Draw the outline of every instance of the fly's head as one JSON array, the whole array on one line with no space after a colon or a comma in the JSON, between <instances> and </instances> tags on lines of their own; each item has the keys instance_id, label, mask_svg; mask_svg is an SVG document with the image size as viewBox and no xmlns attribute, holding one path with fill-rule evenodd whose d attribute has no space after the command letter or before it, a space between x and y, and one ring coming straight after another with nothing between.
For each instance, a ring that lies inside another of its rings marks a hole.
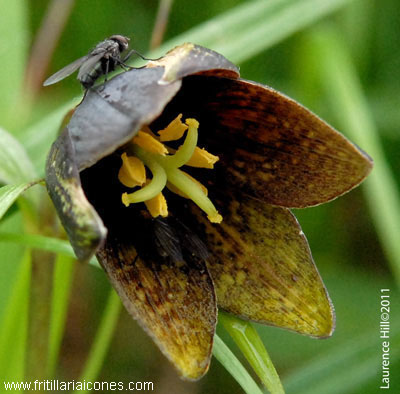
<instances>
[{"instance_id":1,"label":"fly's head","mask_svg":"<svg viewBox=\"0 0 400 394\"><path fill-rule=\"evenodd\" d=\"M116 42L118 44L120 52L121 52L125 51L129 46L129 42L131 40L127 37L120 35L114 35L109 38L109 39Z\"/></svg>"}]
</instances>

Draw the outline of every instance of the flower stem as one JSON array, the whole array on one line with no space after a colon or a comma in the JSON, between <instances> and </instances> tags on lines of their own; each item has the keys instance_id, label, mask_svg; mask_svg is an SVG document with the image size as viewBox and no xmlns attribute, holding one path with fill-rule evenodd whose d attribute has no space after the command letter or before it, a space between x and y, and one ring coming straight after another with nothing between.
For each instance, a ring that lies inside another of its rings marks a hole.
<instances>
[{"instance_id":1,"label":"flower stem","mask_svg":"<svg viewBox=\"0 0 400 394\"><path fill-rule=\"evenodd\" d=\"M250 322L244 321L234 316L221 312L219 314L219 320L234 340L266 387L272 394L284 394L284 390L274 366L257 332Z\"/></svg>"}]
</instances>

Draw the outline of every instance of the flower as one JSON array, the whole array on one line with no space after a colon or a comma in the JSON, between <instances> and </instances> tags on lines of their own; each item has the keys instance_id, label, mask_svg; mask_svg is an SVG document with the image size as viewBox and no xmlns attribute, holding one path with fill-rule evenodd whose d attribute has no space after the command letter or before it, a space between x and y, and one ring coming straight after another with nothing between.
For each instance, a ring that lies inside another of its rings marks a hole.
<instances>
[{"instance_id":1,"label":"flower","mask_svg":"<svg viewBox=\"0 0 400 394\"><path fill-rule=\"evenodd\" d=\"M334 311L326 290L315 266L305 237L289 208L302 208L327 202L357 186L372 169L372 160L344 137L301 105L269 87L240 79L238 69L220 54L193 44L185 44L174 49L157 61L151 61L143 68L121 73L104 85L90 90L51 149L46 166L47 188L78 258L86 260L95 254L128 311L148 333L184 378L193 380L201 377L208 369L217 318L217 306L246 319L284 328L314 337L329 337L334 330Z\"/></svg>"}]
</instances>

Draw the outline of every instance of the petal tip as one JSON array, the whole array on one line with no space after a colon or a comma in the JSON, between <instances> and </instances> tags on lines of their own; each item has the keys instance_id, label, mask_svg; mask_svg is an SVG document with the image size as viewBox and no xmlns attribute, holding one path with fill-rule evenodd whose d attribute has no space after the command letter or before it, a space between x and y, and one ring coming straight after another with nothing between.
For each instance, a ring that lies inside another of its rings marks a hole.
<instances>
[{"instance_id":1,"label":"petal tip","mask_svg":"<svg viewBox=\"0 0 400 394\"><path fill-rule=\"evenodd\" d=\"M318 331L314 334L316 335L310 334L313 338L319 339L326 339L330 338L333 334L336 328L336 316L334 307L332 302L330 299L328 293L327 296L330 311L329 314L329 318L327 318L324 322L324 324L320 324L318 328Z\"/></svg>"},{"instance_id":2,"label":"petal tip","mask_svg":"<svg viewBox=\"0 0 400 394\"><path fill-rule=\"evenodd\" d=\"M199 73L209 75L223 76L231 78L239 78L239 69L232 63L222 55L212 50L193 43L185 43L172 49L164 56L157 60L149 62L146 66L147 68L158 67L164 67L165 70L162 77L158 82L159 85L167 85L177 80L187 76Z\"/></svg>"}]
</instances>

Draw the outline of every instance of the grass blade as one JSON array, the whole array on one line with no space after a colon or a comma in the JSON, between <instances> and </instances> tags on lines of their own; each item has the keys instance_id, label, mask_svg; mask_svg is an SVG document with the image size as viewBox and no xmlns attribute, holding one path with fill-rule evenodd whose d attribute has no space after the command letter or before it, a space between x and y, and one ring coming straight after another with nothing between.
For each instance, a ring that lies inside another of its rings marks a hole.
<instances>
[{"instance_id":1,"label":"grass blade","mask_svg":"<svg viewBox=\"0 0 400 394\"><path fill-rule=\"evenodd\" d=\"M49 340L46 373L47 377L50 378L54 376L55 369L63 335L67 314L69 297L70 293L75 265L74 259L60 254L57 257L53 274L53 285L51 311L50 319Z\"/></svg>"},{"instance_id":2,"label":"grass blade","mask_svg":"<svg viewBox=\"0 0 400 394\"><path fill-rule=\"evenodd\" d=\"M357 345L356 347L353 340L348 341L333 349L321 357L310 361L290 374L285 380L285 385L288 393L305 394L316 394L320 393L329 394L356 392L362 392L364 384L373 381L379 387L380 378L378 376L380 372L377 366L382 363L382 355L379 354L378 349L381 349L383 339L378 337L376 329L362 336L357 339ZM390 364L393 365L400 359L400 326L397 319L396 323L391 326L391 330L394 334L390 338L391 351L390 356Z\"/></svg>"},{"instance_id":3,"label":"grass blade","mask_svg":"<svg viewBox=\"0 0 400 394\"><path fill-rule=\"evenodd\" d=\"M6 184L13 183L17 183L34 179L36 176L33 166L23 146L9 133L0 127L0 182Z\"/></svg>"},{"instance_id":4,"label":"grass blade","mask_svg":"<svg viewBox=\"0 0 400 394\"><path fill-rule=\"evenodd\" d=\"M158 57L173 47L188 41L209 47L223 54L232 61L239 63L247 60L286 38L290 35L305 28L319 19L340 8L351 0L279 0L269 1L259 0L240 5L182 34L167 42L156 51L152 52L150 56Z\"/></svg>"},{"instance_id":5,"label":"grass blade","mask_svg":"<svg viewBox=\"0 0 400 394\"><path fill-rule=\"evenodd\" d=\"M82 97L76 97L73 99L68 101L46 116L42 117L41 120L27 128L19 132L17 136L19 141L23 142L26 150L40 176L44 175L45 162L47 153L50 149L52 143L56 138L61 125L66 114L79 103Z\"/></svg>"},{"instance_id":6,"label":"grass blade","mask_svg":"<svg viewBox=\"0 0 400 394\"><path fill-rule=\"evenodd\" d=\"M25 253L21 263L19 269L12 293L1 319L0 330L0 375L4 380L13 381L22 381L24 377L26 349L28 329L28 313L30 286L31 263L30 252L28 249Z\"/></svg>"},{"instance_id":7,"label":"grass blade","mask_svg":"<svg viewBox=\"0 0 400 394\"><path fill-rule=\"evenodd\" d=\"M214 342L213 353L214 357L218 360L239 384L247 394L262 394L261 390L243 366L240 362L223 341L217 334L214 337Z\"/></svg>"},{"instance_id":8,"label":"grass blade","mask_svg":"<svg viewBox=\"0 0 400 394\"><path fill-rule=\"evenodd\" d=\"M9 2L5 1L0 1L0 26L1 48L2 57L0 77L1 94L0 97L0 119L2 119L2 126L8 126L13 120L19 116L19 112L14 109L22 90L22 86L28 50L28 46L30 41L28 25L28 1L23 0Z\"/></svg>"},{"instance_id":9,"label":"grass blade","mask_svg":"<svg viewBox=\"0 0 400 394\"><path fill-rule=\"evenodd\" d=\"M373 119L355 69L350 57L337 32L328 28L316 30L310 38L311 52L318 63L319 77L326 90L327 96L330 100L334 113L340 114L337 120L345 134L362 147L371 155L375 162L375 167L363 186L374 224L384 250L396 279L400 284L400 251L399 234L400 212L400 194L393 174L390 169Z\"/></svg>"},{"instance_id":10,"label":"grass blade","mask_svg":"<svg viewBox=\"0 0 400 394\"><path fill-rule=\"evenodd\" d=\"M257 332L250 322L244 321L231 315L220 312L219 315L219 320L231 336L268 390L273 394L282 394L284 391L278 375L272 362Z\"/></svg>"},{"instance_id":11,"label":"grass blade","mask_svg":"<svg viewBox=\"0 0 400 394\"><path fill-rule=\"evenodd\" d=\"M68 241L50 237L40 235L32 234L24 234L10 233L0 232L0 242L10 242L15 243L50 252L58 253L70 257L75 258L75 255L71 246ZM92 258L90 261L90 264L99 268L100 266L96 259Z\"/></svg>"},{"instance_id":12,"label":"grass blade","mask_svg":"<svg viewBox=\"0 0 400 394\"><path fill-rule=\"evenodd\" d=\"M118 320L119 314L121 307L121 302L115 291L111 289L110 293L99 328L96 335L87 361L79 380L82 381L95 381L100 371L112 338L113 332ZM87 391L76 391L77 394L86 393Z\"/></svg>"},{"instance_id":13,"label":"grass blade","mask_svg":"<svg viewBox=\"0 0 400 394\"><path fill-rule=\"evenodd\" d=\"M29 183L23 183L15 185L7 185L0 188L0 220L7 211L21 194L37 182L31 182Z\"/></svg>"},{"instance_id":14,"label":"grass blade","mask_svg":"<svg viewBox=\"0 0 400 394\"><path fill-rule=\"evenodd\" d=\"M0 242L11 242L20 244L25 245L30 247L56 253L60 253L67 256L74 257L73 250L68 241L58 239L44 236L40 235L29 234L9 233L0 233Z\"/></svg>"}]
</instances>

